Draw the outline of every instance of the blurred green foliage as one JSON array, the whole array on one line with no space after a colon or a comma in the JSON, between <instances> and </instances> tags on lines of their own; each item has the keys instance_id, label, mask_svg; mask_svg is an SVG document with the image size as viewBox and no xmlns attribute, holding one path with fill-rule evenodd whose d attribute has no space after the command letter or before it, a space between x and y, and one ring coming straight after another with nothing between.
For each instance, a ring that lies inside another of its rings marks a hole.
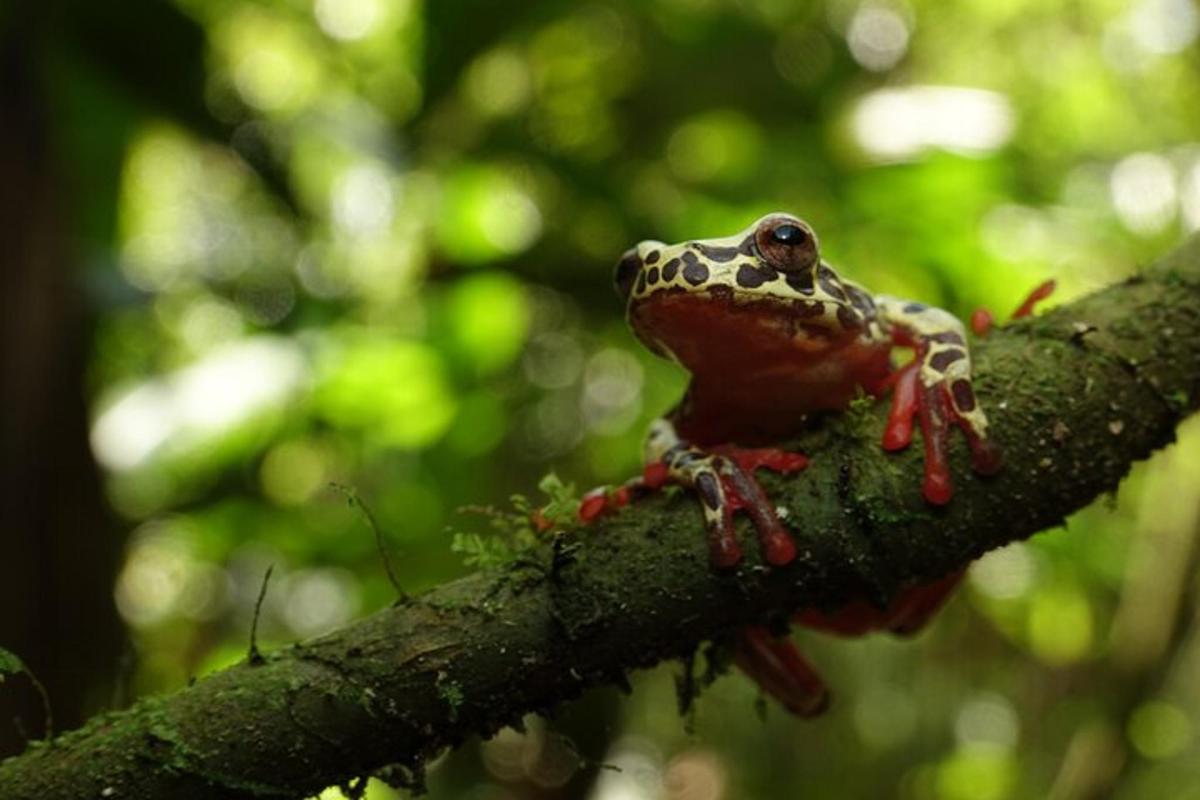
<instances>
[{"instance_id":1,"label":"blurred green foliage","mask_svg":"<svg viewBox=\"0 0 1200 800\"><path fill-rule=\"evenodd\" d=\"M314 635L393 599L370 534L329 484L351 485L377 516L408 592L463 574L462 554L487 561L488 520L458 510L529 493L551 468L581 487L620 480L638 469L643 428L682 394L683 375L642 351L626 329L609 280L617 256L636 240L728 235L767 210L790 210L813 222L834 265L875 290L941 304L963 316L978 304L1007 310L1042 278L1057 277L1062 300L1128 275L1200 222L1200 16L1190 0L1109 0L1089 4L978 0L686 0L490 3L479 0L176 0L205 36L207 68L203 101L212 126L170 113L136 116L121 89L66 61L59 70L61 103L97 128L65 130L62 141L85 187L97 136L122 143L116 210L84 207L80 226L100 252L87 271L99 320L91 368L94 450L106 472L110 500L135 530L115 592L136 641L138 691L163 690L243 657L252 606L266 565L276 565L260 633L266 643ZM1174 449L1135 471L1117 498L1076 515L1066 529L987 556L933 629L911 643L879 637L847 643L799 633L835 689L834 710L814 723L757 711L755 688L731 674L702 696L690 734L675 710L668 666L639 677L633 696L554 723L539 721L448 757L430 773L433 798L662 798L891 797L956 800L1089 796L1078 788L1096 775L1114 798L1200 797L1197 720L1194 554L1200 506L1200 428L1188 424ZM586 757L619 765L622 772L583 770L573 742Z\"/></svg>"}]
</instances>

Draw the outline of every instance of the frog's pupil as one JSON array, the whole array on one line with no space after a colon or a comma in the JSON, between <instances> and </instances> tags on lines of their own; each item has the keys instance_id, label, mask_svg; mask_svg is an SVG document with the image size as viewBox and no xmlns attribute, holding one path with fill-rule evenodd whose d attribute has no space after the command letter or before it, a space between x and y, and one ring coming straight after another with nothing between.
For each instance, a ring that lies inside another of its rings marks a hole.
<instances>
[{"instance_id":1,"label":"frog's pupil","mask_svg":"<svg viewBox=\"0 0 1200 800\"><path fill-rule=\"evenodd\" d=\"M794 245L803 243L805 239L805 233L800 227L790 224L784 224L775 228L772 233L772 238L778 243L786 245Z\"/></svg>"}]
</instances>

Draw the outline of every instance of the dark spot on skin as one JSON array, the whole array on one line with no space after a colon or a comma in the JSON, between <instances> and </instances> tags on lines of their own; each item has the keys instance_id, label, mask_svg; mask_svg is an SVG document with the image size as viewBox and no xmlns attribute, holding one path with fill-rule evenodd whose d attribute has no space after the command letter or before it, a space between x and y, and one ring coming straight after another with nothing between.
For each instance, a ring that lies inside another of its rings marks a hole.
<instances>
[{"instance_id":1,"label":"dark spot on skin","mask_svg":"<svg viewBox=\"0 0 1200 800\"><path fill-rule=\"evenodd\" d=\"M718 284L708 287L708 291L712 296L723 300L727 300L731 298L735 290L728 286Z\"/></svg>"},{"instance_id":2,"label":"dark spot on skin","mask_svg":"<svg viewBox=\"0 0 1200 800\"><path fill-rule=\"evenodd\" d=\"M656 250L653 250L646 255L645 260L645 264L655 264L659 259L661 255L660 251Z\"/></svg>"},{"instance_id":3,"label":"dark spot on skin","mask_svg":"<svg viewBox=\"0 0 1200 800\"><path fill-rule=\"evenodd\" d=\"M965 352L956 348L939 351L931 357L929 362L932 367L940 372L944 372L949 365L961 359L965 358Z\"/></svg>"},{"instance_id":4,"label":"dark spot on skin","mask_svg":"<svg viewBox=\"0 0 1200 800\"><path fill-rule=\"evenodd\" d=\"M802 324L798 327L804 333L807 338L818 340L827 339L830 337L830 331L823 326L811 324Z\"/></svg>"},{"instance_id":5,"label":"dark spot on skin","mask_svg":"<svg viewBox=\"0 0 1200 800\"><path fill-rule=\"evenodd\" d=\"M647 278L645 272L640 272L637 279L636 290L637 293L641 293L646 290L647 282Z\"/></svg>"},{"instance_id":6,"label":"dark spot on skin","mask_svg":"<svg viewBox=\"0 0 1200 800\"><path fill-rule=\"evenodd\" d=\"M848 330L857 328L861 326L862 321L858 314L853 311L849 306L839 305L837 308L837 318L842 327Z\"/></svg>"},{"instance_id":7,"label":"dark spot on skin","mask_svg":"<svg viewBox=\"0 0 1200 800\"><path fill-rule=\"evenodd\" d=\"M915 302L911 302L903 306L903 311L906 313L921 313L928 310L928 306L924 304Z\"/></svg>"},{"instance_id":8,"label":"dark spot on skin","mask_svg":"<svg viewBox=\"0 0 1200 800\"><path fill-rule=\"evenodd\" d=\"M745 288L756 288L762 285L765 281L765 277L759 271L749 264L742 264L739 268L736 277L737 284Z\"/></svg>"},{"instance_id":9,"label":"dark spot on skin","mask_svg":"<svg viewBox=\"0 0 1200 800\"><path fill-rule=\"evenodd\" d=\"M952 331L946 331L924 337L929 341L947 344L965 345L963 338L959 333Z\"/></svg>"},{"instance_id":10,"label":"dark spot on skin","mask_svg":"<svg viewBox=\"0 0 1200 800\"><path fill-rule=\"evenodd\" d=\"M808 271L801 272L789 273L786 276L786 283L795 291L805 294L812 294L814 290L813 278L812 273Z\"/></svg>"},{"instance_id":11,"label":"dark spot on skin","mask_svg":"<svg viewBox=\"0 0 1200 800\"><path fill-rule=\"evenodd\" d=\"M693 286L697 286L705 282L709 277L709 271L707 266L699 261L694 255L689 252L684 254L683 258L684 264L683 273L684 279Z\"/></svg>"},{"instance_id":12,"label":"dark spot on skin","mask_svg":"<svg viewBox=\"0 0 1200 800\"><path fill-rule=\"evenodd\" d=\"M755 238L753 234L749 235L738 245L737 250L740 254L751 256L757 255L755 247Z\"/></svg>"},{"instance_id":13,"label":"dark spot on skin","mask_svg":"<svg viewBox=\"0 0 1200 800\"><path fill-rule=\"evenodd\" d=\"M647 280L649 284L654 284L658 282L659 275L659 271L658 267L651 267L647 272Z\"/></svg>"},{"instance_id":14,"label":"dark spot on skin","mask_svg":"<svg viewBox=\"0 0 1200 800\"><path fill-rule=\"evenodd\" d=\"M617 265L614 276L614 281L618 294L624 298L628 297L633 287L642 266L642 262L633 249L626 252Z\"/></svg>"},{"instance_id":15,"label":"dark spot on skin","mask_svg":"<svg viewBox=\"0 0 1200 800\"><path fill-rule=\"evenodd\" d=\"M821 288L825 293L834 298L840 300L846 300L846 295L839 285L835 274L829 267L822 265L819 269L817 275L817 279Z\"/></svg>"},{"instance_id":16,"label":"dark spot on skin","mask_svg":"<svg viewBox=\"0 0 1200 800\"><path fill-rule=\"evenodd\" d=\"M724 263L731 261L740 253L737 247L716 247L697 242L692 244L697 250L707 258L715 262Z\"/></svg>"},{"instance_id":17,"label":"dark spot on skin","mask_svg":"<svg viewBox=\"0 0 1200 800\"><path fill-rule=\"evenodd\" d=\"M663 265L662 272L662 277L664 281L673 281L676 275L680 264L679 258L672 258Z\"/></svg>"},{"instance_id":18,"label":"dark spot on skin","mask_svg":"<svg viewBox=\"0 0 1200 800\"><path fill-rule=\"evenodd\" d=\"M714 476L710 473L705 472L698 476L696 480L696 487L705 505L714 510L719 508L721 504L721 498L717 482Z\"/></svg>"},{"instance_id":19,"label":"dark spot on skin","mask_svg":"<svg viewBox=\"0 0 1200 800\"><path fill-rule=\"evenodd\" d=\"M871 318L875 317L875 307L874 302L869 295L856 287L849 286L844 288L853 306L858 310L866 317Z\"/></svg>"},{"instance_id":20,"label":"dark spot on skin","mask_svg":"<svg viewBox=\"0 0 1200 800\"><path fill-rule=\"evenodd\" d=\"M964 412L970 412L975 408L976 402L972 387L967 379L961 379L954 382L951 387L951 391L954 399L955 405L958 409Z\"/></svg>"},{"instance_id":21,"label":"dark spot on skin","mask_svg":"<svg viewBox=\"0 0 1200 800\"><path fill-rule=\"evenodd\" d=\"M822 315L824 311L824 305L821 301L795 300L793 303L793 309L798 317L805 318Z\"/></svg>"}]
</instances>

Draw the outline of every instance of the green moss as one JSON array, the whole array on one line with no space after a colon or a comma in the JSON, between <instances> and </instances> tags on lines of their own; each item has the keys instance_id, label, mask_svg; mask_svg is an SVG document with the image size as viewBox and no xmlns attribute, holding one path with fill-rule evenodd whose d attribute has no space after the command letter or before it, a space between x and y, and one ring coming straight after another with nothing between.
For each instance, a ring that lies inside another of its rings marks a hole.
<instances>
[{"instance_id":1,"label":"green moss","mask_svg":"<svg viewBox=\"0 0 1200 800\"><path fill-rule=\"evenodd\" d=\"M458 718L459 710L463 704L465 698L463 690L460 685L450 678L446 671L439 671L437 675L436 687L439 698L445 703L449 710L449 719L455 722Z\"/></svg>"}]
</instances>

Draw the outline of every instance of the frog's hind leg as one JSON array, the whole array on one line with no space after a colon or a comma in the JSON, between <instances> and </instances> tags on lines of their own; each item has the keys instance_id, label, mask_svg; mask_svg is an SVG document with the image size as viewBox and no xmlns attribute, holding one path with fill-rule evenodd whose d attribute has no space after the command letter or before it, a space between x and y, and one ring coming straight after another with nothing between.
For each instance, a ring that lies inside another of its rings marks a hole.
<instances>
[{"instance_id":1,"label":"frog's hind leg","mask_svg":"<svg viewBox=\"0 0 1200 800\"><path fill-rule=\"evenodd\" d=\"M895 634L905 636L914 634L920 630L935 616L951 597L965 576L967 570L961 569L933 581L908 587L900 594L890 608L885 627Z\"/></svg>"},{"instance_id":2,"label":"frog's hind leg","mask_svg":"<svg viewBox=\"0 0 1200 800\"><path fill-rule=\"evenodd\" d=\"M804 717L820 715L828 708L829 695L824 683L810 663L798 649L788 636L775 636L764 626L748 626L738 632L735 647L735 663L765 691L777 700L791 713Z\"/></svg>"}]
</instances>

